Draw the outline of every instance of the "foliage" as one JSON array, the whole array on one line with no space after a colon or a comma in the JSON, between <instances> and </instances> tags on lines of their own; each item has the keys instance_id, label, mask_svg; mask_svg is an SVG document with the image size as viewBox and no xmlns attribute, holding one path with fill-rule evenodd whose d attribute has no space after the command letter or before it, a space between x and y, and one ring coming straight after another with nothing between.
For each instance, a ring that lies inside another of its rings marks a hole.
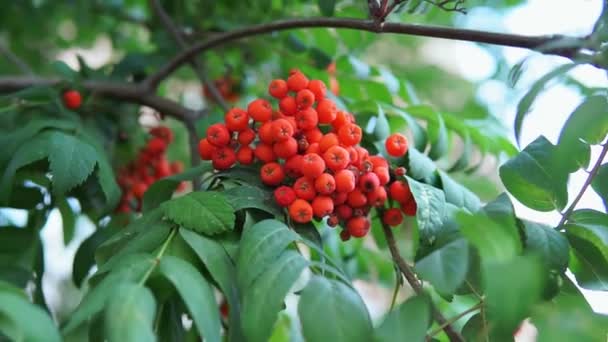
<instances>
[{"instance_id":1,"label":"foliage","mask_svg":"<svg viewBox=\"0 0 608 342\"><path fill-rule=\"evenodd\" d=\"M413 55L423 40L399 35L387 37L369 31L320 27L285 30L239 40L227 40L193 58L205 77L190 66L180 68L150 93L145 92L146 80L179 52L175 32L188 44L261 23L317 16L362 19L369 17L367 3L347 1L164 1L161 5L174 27L160 18L153 1L122 0L114 1L15 1L4 4L0 20L8 30L8 41L0 41L0 52L18 56L17 64L54 81L14 86L10 77L0 77L0 337L15 340L128 340L341 341L504 340L508 340L526 317L539 328L539 341L606 338L606 317L594 313L565 272L570 271L579 287L608 292L608 217L605 211L577 208L580 195L568 196L569 175L588 168L588 179L579 194L591 187L608 206L608 166L602 162L608 151L608 105L605 89L587 89L582 103L571 113L555 143L541 136L520 150L510 143L505 126L473 96L473 85L414 56L411 62L395 61ZM324 219L299 226L286 218L285 211L273 201L272 189L259 182L259 165L218 171L198 157L196 145L211 124L222 121L224 101L212 96L213 80L231 83L225 100L241 107L266 93L269 80L294 68L329 84L338 107L353 113L363 129L362 146L407 169L406 178L417 205L416 216L391 229L398 239L383 233L382 210L371 210L371 233L363 240L340 241ZM89 217L96 230L78 246L71 279L85 296L68 315L50 316L41 282L46 254L39 235L55 208L61 214L64 244L73 240L79 217ZM171 127L176 139L166 154L190 166L185 171L154 181L140 197L142 210L116 211L121 195L119 171L136 159L150 132L139 120L142 104L155 110L156 122ZM520 101L515 121L516 141L537 96L553 81L567 78L569 70L586 63L606 69L607 16L604 12L588 39L557 39L535 49L549 53L572 51L572 60L540 78ZM377 1L396 5L375 20L456 25L460 13L434 1ZM417 292L375 322L352 281L361 279L400 291L404 277ZM93 67L79 57L77 71L53 56L70 47L91 47L101 36L110 40L115 57ZM205 108L199 111L171 100L182 84L207 82ZM517 217L511 198L534 210L563 214L555 227ZM396 131L408 135L410 146L406 156L388 157L383 141ZM82 107L69 109L60 101L64 89L76 89L84 95ZM459 302L473 307L452 320L444 317ZM21 210L28 218L23 226L11 220L8 208ZM0 75L16 73L10 58L0 61ZM501 168L483 173L484 160L497 159ZM521 4L521 0L491 2L497 10ZM374 60L388 44L390 56L383 65ZM526 70L520 65L512 71L512 82ZM193 184L187 192L176 192L184 181ZM221 312L216 292L229 309ZM601 150L598 160L590 158L593 148ZM469 1L469 10L486 2ZM443 98L441 93L449 93L459 102ZM296 297L296 310L285 310ZM182 324L186 316L193 324Z\"/></svg>"}]
</instances>

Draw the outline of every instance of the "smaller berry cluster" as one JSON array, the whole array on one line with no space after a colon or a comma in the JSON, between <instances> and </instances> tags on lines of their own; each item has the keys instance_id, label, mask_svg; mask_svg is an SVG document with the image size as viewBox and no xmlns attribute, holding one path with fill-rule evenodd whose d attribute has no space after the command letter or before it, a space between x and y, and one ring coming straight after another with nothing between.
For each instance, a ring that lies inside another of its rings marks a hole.
<instances>
[{"instance_id":1,"label":"smaller berry cluster","mask_svg":"<svg viewBox=\"0 0 608 342\"><path fill-rule=\"evenodd\" d=\"M173 133L170 128L163 126L158 126L151 129L149 133L151 137L140 151L136 159L119 170L117 181L122 190L122 196L117 211L127 213L133 211L140 211L142 203L143 195L150 185L159 179L178 173L183 172L183 164L179 161L169 162L165 154L168 146L173 140Z\"/></svg>"},{"instance_id":2,"label":"smaller berry cluster","mask_svg":"<svg viewBox=\"0 0 608 342\"><path fill-rule=\"evenodd\" d=\"M383 218L388 225L399 225L403 219L402 214L415 215L416 205L407 183L400 181L391 181L391 169L388 161L382 156L372 155L359 144L362 138L362 130L352 114L338 109L335 103L326 96L326 85L321 80L310 80L300 71L292 70L287 80L276 79L271 82L268 89L269 95L278 100L278 110L274 110L268 100L260 98L249 103L247 109L232 108L225 115L225 122L211 125L206 131L207 135L199 142L199 152L202 160L211 160L215 170L226 170L236 164L249 165L257 161L261 162L260 177L264 184L275 188L274 197L279 206L287 208L290 218L297 223L308 223L314 218L319 219L327 218L328 225L334 227L339 224L345 228L341 233L342 239L365 236L370 228L369 213L372 207L383 208L388 202L388 197L400 204L401 208L387 209ZM407 138L400 134L394 134L385 141L387 153L397 157L405 155L408 148ZM392 172L399 177L405 175L405 169L398 168Z\"/></svg>"}]
</instances>

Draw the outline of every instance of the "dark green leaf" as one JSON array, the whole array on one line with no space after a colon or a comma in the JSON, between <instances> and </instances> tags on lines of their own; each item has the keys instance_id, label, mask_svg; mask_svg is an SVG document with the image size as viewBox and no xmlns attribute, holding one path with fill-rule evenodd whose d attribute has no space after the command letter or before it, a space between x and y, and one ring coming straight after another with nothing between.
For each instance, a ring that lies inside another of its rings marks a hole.
<instances>
[{"instance_id":1,"label":"dark green leaf","mask_svg":"<svg viewBox=\"0 0 608 342\"><path fill-rule=\"evenodd\" d=\"M12 193L12 195L8 203L8 207L20 209L24 209L28 210L33 209L37 205L43 201L43 194L41 193L41 189L37 187L33 187L17 185Z\"/></svg>"},{"instance_id":2,"label":"dark green leaf","mask_svg":"<svg viewBox=\"0 0 608 342\"><path fill-rule=\"evenodd\" d=\"M520 253L522 249L521 242L517 228L513 223L513 225L501 223L492 220L487 215L481 214L471 215L463 213L459 213L456 217L461 227L461 231L468 241L478 249L483 260L487 262L495 260L500 261L504 261L509 260Z\"/></svg>"},{"instance_id":3,"label":"dark green leaf","mask_svg":"<svg viewBox=\"0 0 608 342\"><path fill-rule=\"evenodd\" d=\"M152 184L144 194L142 211L145 212L158 207L164 202L170 199L181 182L195 179L205 173L213 170L211 163L204 160L200 165L189 169L180 174L174 175L160 179Z\"/></svg>"},{"instance_id":4,"label":"dark green leaf","mask_svg":"<svg viewBox=\"0 0 608 342\"><path fill-rule=\"evenodd\" d=\"M388 314L387 315L375 332L375 341L381 342L402 341L424 341L427 330L431 322L431 312L428 298L421 296L414 296L407 300Z\"/></svg>"},{"instance_id":5,"label":"dark green leaf","mask_svg":"<svg viewBox=\"0 0 608 342\"><path fill-rule=\"evenodd\" d=\"M0 318L6 317L7 320L0 319L0 332L7 335L11 340L18 341L43 341L56 342L63 341L51 317L45 311L29 302L21 296L9 291L0 290Z\"/></svg>"},{"instance_id":6,"label":"dark green leaf","mask_svg":"<svg viewBox=\"0 0 608 342\"><path fill-rule=\"evenodd\" d=\"M468 167L470 162L473 149L473 145L471 136L468 132L464 135L463 142L463 151L461 155L458 160L446 171L450 173L464 170Z\"/></svg>"},{"instance_id":7,"label":"dark green leaf","mask_svg":"<svg viewBox=\"0 0 608 342\"><path fill-rule=\"evenodd\" d=\"M302 290L298 307L298 312L302 325L302 331L306 340L313 341L359 341L364 342L371 341L373 336L372 324L364 302L354 289L338 281L316 276L310 280L307 286Z\"/></svg>"},{"instance_id":8,"label":"dark green leaf","mask_svg":"<svg viewBox=\"0 0 608 342\"><path fill-rule=\"evenodd\" d=\"M275 322L277 318L277 314L282 308L284 299L288 292L300 275L307 264L306 260L299 254L293 251L288 250L283 252L273 263L269 265L261 275L249 286L243 289L243 303L241 313L241 322L244 334L247 340L253 342L265 342L270 336Z\"/></svg>"},{"instance_id":9,"label":"dark green leaf","mask_svg":"<svg viewBox=\"0 0 608 342\"><path fill-rule=\"evenodd\" d=\"M575 63L570 63L559 66L536 81L520 101L518 105L515 120L515 137L517 142L519 143L523 121L532 106L533 103L537 96L545 89L545 85L551 80L556 77L566 73L578 65Z\"/></svg>"},{"instance_id":10,"label":"dark green leaf","mask_svg":"<svg viewBox=\"0 0 608 342\"><path fill-rule=\"evenodd\" d=\"M546 276L545 271L540 262L534 258L521 256L505 262L487 264L484 268L483 278L486 297L485 301L487 308L488 319L493 322L492 330L499 332L512 333L525 318L529 316L532 306L540 300Z\"/></svg>"},{"instance_id":11,"label":"dark green leaf","mask_svg":"<svg viewBox=\"0 0 608 342\"><path fill-rule=\"evenodd\" d=\"M546 225L525 220L522 220L524 227L526 239L525 244L525 250L538 254L549 267L563 273L568 266L569 252L569 246L568 241L564 235L558 232L551 227Z\"/></svg>"},{"instance_id":12,"label":"dark green leaf","mask_svg":"<svg viewBox=\"0 0 608 342\"><path fill-rule=\"evenodd\" d=\"M437 120L429 122L428 131L429 137L431 144L431 148L429 152L429 157L434 160L436 160L442 157L447 154L449 147L449 139L447 129L445 123L440 113L436 113Z\"/></svg>"},{"instance_id":13,"label":"dark green leaf","mask_svg":"<svg viewBox=\"0 0 608 342\"><path fill-rule=\"evenodd\" d=\"M421 238L422 238L432 243L436 238L440 231L445 217L445 209L446 205L444 193L440 190L429 185L417 181L411 178L407 177L407 180L417 205L417 209L416 218Z\"/></svg>"},{"instance_id":14,"label":"dark green leaf","mask_svg":"<svg viewBox=\"0 0 608 342\"><path fill-rule=\"evenodd\" d=\"M574 217L565 227L567 237L574 250L572 255L570 268L577 278L578 284L588 289L608 290L608 215L603 213L591 210L586 210L575 213Z\"/></svg>"},{"instance_id":15,"label":"dark green leaf","mask_svg":"<svg viewBox=\"0 0 608 342\"><path fill-rule=\"evenodd\" d=\"M559 159L556 147L545 138L541 136L529 145L518 155L500 167L499 171L502 182L510 193L526 206L539 211L550 211L564 208L568 201L567 185L568 171L560 168L555 161Z\"/></svg>"},{"instance_id":16,"label":"dark green leaf","mask_svg":"<svg viewBox=\"0 0 608 342\"><path fill-rule=\"evenodd\" d=\"M75 81L78 75L78 73L70 68L65 62L58 60L51 62L51 67L53 68L56 73L64 79L71 82Z\"/></svg>"},{"instance_id":17,"label":"dark green leaf","mask_svg":"<svg viewBox=\"0 0 608 342\"><path fill-rule=\"evenodd\" d=\"M97 176L99 184L102 190L106 200L107 204L106 206L108 210L115 208L119 200L121 195L121 191L116 182L116 178L112 169L106 158L101 158L97 160Z\"/></svg>"},{"instance_id":18,"label":"dark green leaf","mask_svg":"<svg viewBox=\"0 0 608 342\"><path fill-rule=\"evenodd\" d=\"M322 15L327 17L331 17L334 15L335 5L336 1L334 0L316 0Z\"/></svg>"},{"instance_id":19,"label":"dark green leaf","mask_svg":"<svg viewBox=\"0 0 608 342\"><path fill-rule=\"evenodd\" d=\"M280 255L287 246L298 239L298 236L283 223L276 220L265 220L257 223L244 231L241 240L237 263L237 276L239 288L244 289L248 288L251 283Z\"/></svg>"},{"instance_id":20,"label":"dark green leaf","mask_svg":"<svg viewBox=\"0 0 608 342\"><path fill-rule=\"evenodd\" d=\"M444 172L438 169L439 176L441 180L443 190L445 194L446 200L449 203L451 203L458 207L463 208L467 210L472 213L477 211L481 206L481 202L477 196L465 187L456 182L449 176Z\"/></svg>"},{"instance_id":21,"label":"dark green leaf","mask_svg":"<svg viewBox=\"0 0 608 342\"><path fill-rule=\"evenodd\" d=\"M56 203L62 218L63 232L63 239L64 245L67 245L73 238L76 225L76 216L71 207L69 203L66 198L61 198Z\"/></svg>"},{"instance_id":22,"label":"dark green leaf","mask_svg":"<svg viewBox=\"0 0 608 342\"><path fill-rule=\"evenodd\" d=\"M234 227L235 216L232 208L226 199L225 196L217 192L193 192L188 194L163 203L162 207L166 216L174 222L194 231L205 234L212 235L232 230Z\"/></svg>"},{"instance_id":23,"label":"dark green leaf","mask_svg":"<svg viewBox=\"0 0 608 342\"><path fill-rule=\"evenodd\" d=\"M455 292L463 282L466 276L469 262L468 257L468 251L469 247L467 243L464 239L458 239L447 244L438 249L416 262L415 268L421 279L429 281L439 293L446 294L451 294Z\"/></svg>"},{"instance_id":24,"label":"dark green leaf","mask_svg":"<svg viewBox=\"0 0 608 342\"><path fill-rule=\"evenodd\" d=\"M283 216L282 210L277 206L272 193L270 191L253 186L247 185L242 185L224 191L224 194L228 202L234 209L236 211L247 208L256 208L267 212L277 217Z\"/></svg>"},{"instance_id":25,"label":"dark green leaf","mask_svg":"<svg viewBox=\"0 0 608 342\"><path fill-rule=\"evenodd\" d=\"M592 182L591 186L596 193L601 197L604 204L605 209L608 210L608 164L602 164Z\"/></svg>"},{"instance_id":26,"label":"dark green leaf","mask_svg":"<svg viewBox=\"0 0 608 342\"><path fill-rule=\"evenodd\" d=\"M150 290L140 285L132 283L121 283L116 286L115 293L110 299L106 307L104 320L106 337L109 342L118 341L151 341L155 340L155 334L153 330L153 326L156 309L156 301Z\"/></svg>"},{"instance_id":27,"label":"dark green leaf","mask_svg":"<svg viewBox=\"0 0 608 342\"><path fill-rule=\"evenodd\" d=\"M74 259L72 275L72 280L79 288L83 281L88 274L91 268L95 263L95 250L114 233L116 232L116 227L109 226L105 228L99 228L80 245L77 250Z\"/></svg>"},{"instance_id":28,"label":"dark green leaf","mask_svg":"<svg viewBox=\"0 0 608 342\"><path fill-rule=\"evenodd\" d=\"M221 327L219 313L212 288L207 281L198 271L195 267L183 260L172 256L166 256L161 259L159 266L159 272L169 280L174 286L180 295L189 311L199 332L200 336L204 336L205 340L210 341L221 341L220 332Z\"/></svg>"},{"instance_id":29,"label":"dark green leaf","mask_svg":"<svg viewBox=\"0 0 608 342\"><path fill-rule=\"evenodd\" d=\"M49 137L49 155L50 169L52 176L53 192L58 195L63 194L84 182L93 171L96 163L99 158L96 150L90 145L73 136L59 132L52 132Z\"/></svg>"}]
</instances>

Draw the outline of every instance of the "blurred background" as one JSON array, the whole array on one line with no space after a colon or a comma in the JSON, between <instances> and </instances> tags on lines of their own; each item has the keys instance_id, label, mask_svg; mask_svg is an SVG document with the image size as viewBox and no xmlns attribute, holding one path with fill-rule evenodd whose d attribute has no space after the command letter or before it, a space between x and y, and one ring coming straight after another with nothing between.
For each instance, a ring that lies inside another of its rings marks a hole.
<instances>
[{"instance_id":1,"label":"blurred background","mask_svg":"<svg viewBox=\"0 0 608 342\"><path fill-rule=\"evenodd\" d=\"M441 111L467 114L469 118L478 117L494 121L497 129L506 131L511 143L515 144L512 128L518 102L533 82L557 66L566 62L565 58L546 56L521 49L490 46L464 42L355 32L337 32L342 40L357 40L355 51L356 59L337 59L335 76L343 94L352 95L354 90L349 88L349 73L369 65L380 67L406 77L422 100L430 102ZM32 52L35 33L25 28L20 32L14 31L14 21L25 23L24 16L17 17L9 10L0 15L0 42L37 69L44 70L44 58L57 58L76 70L82 66L77 57L81 56L87 66L94 69L131 56L129 63L142 63L138 58L158 48L151 43L161 32L146 29L141 23L152 19L145 1L124 1L116 0L91 4L83 13L99 17L86 26L87 18L78 18L62 15L48 22L48 35L56 35L62 49ZM434 9L423 13L399 14L399 20L527 35L562 34L581 36L589 33L601 11L602 0L495 0L491 1L468 1L469 14L447 13ZM253 94L263 92L277 65L307 68L310 63L326 57L340 56L340 46L324 30L303 30L252 39L240 49L227 49L207 55L207 68L215 80L229 75L243 92L237 103L245 103ZM77 217L74 238L64 246L62 215L55 209L42 232L45 251L43 288L49 305L56 316L62 317L70 312L80 299L81 291L71 283L71 269L74 255L81 242L94 231L94 226L83 214ZM553 85L539 96L524 123L521 139L522 148L542 134L555 144L561 128L570 113L581 101L581 95L591 88L608 86L606 74L592 67L581 66L574 69L563 82ZM504 154L483 158L477 153L482 178L463 174L454 178L473 189L485 201L502 191L497 175L497 166L506 159ZM169 82L162 89L163 93L193 108L202 108L207 102L199 82L186 78ZM361 280L356 283L374 318L380 317L391 304L392 287L373 286L374 281ZM518 216L552 225L556 225L561 216L557 212L543 213L530 210L513 199ZM596 312L608 313L608 294L582 290ZM337 8L337 14L364 16L363 2L346 2ZM603 210L602 200L592 191L587 191L578 207ZM569 190L571 194L579 191L587 175L582 170L570 177ZM0 219L8 219L17 223L26 221L25 214L16 210L2 209ZM324 54L316 59L298 52L298 45L319 47ZM259 64L246 64L250 53L254 62L260 49L274 55ZM115 14L115 10L129 20L119 25L103 17L105 12ZM14 74L16 69L0 55L0 74ZM511 69L524 60L522 77L514 83ZM316 5L304 3L297 15L315 14ZM270 19L253 10L249 21L253 23ZM200 15L225 15L225 26L238 25L231 22L227 12ZM36 25L36 15L44 15L35 10L25 26ZM46 6L44 0L32 1L33 8ZM255 2L245 1L234 10L247 11L244 7ZM171 153L182 158L186 152L177 148ZM275 40L281 38L292 43L276 46ZM140 121L152 120L143 109ZM383 81L388 86L394 81L386 74ZM69 201L75 212L79 211L77 201ZM187 6L188 1L175 1L175 6ZM197 19L184 17L175 19L187 22ZM454 143L453 148L458 152L462 144ZM592 161L600 151L593 150ZM138 52L128 56L125 51ZM402 291L401 297L407 296L407 291Z\"/></svg>"}]
</instances>

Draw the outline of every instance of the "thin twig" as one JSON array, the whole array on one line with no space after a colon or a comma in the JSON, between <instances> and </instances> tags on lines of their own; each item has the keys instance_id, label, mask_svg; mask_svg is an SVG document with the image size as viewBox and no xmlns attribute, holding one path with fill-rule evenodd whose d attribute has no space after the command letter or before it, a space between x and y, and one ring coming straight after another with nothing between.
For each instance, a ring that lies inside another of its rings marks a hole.
<instances>
[{"instance_id":1,"label":"thin twig","mask_svg":"<svg viewBox=\"0 0 608 342\"><path fill-rule=\"evenodd\" d=\"M173 37L179 47L183 50L187 50L189 47L178 27L174 23L171 18L163 8L159 0L149 0L150 5L166 29ZM195 58L191 58L189 62L198 78L208 89L214 101L220 105L225 112L231 107L226 102L221 94L212 82L207 77L203 66ZM150 86L154 88L159 85L157 84L151 83Z\"/></svg>"},{"instance_id":2,"label":"thin twig","mask_svg":"<svg viewBox=\"0 0 608 342\"><path fill-rule=\"evenodd\" d=\"M3 43L0 43L0 54L4 55L8 60L12 63L24 74L28 75L33 76L34 74L33 70L20 58L12 52L8 46Z\"/></svg>"},{"instance_id":3,"label":"thin twig","mask_svg":"<svg viewBox=\"0 0 608 342\"><path fill-rule=\"evenodd\" d=\"M243 38L284 30L299 28L324 28L350 29L380 33L391 33L449 39L523 48L532 49L537 49L551 42L566 38L560 35L526 36L474 30L412 24L392 23L378 23L378 21L347 18L307 18L303 19L295 19L281 20L242 28L219 34L194 45L176 56L148 78L145 82L153 87L166 78L182 65L198 54L225 43ZM543 53L557 55L572 59L578 53L578 49L566 48L555 48L542 51ZM569 38L575 40L584 38Z\"/></svg>"},{"instance_id":4,"label":"thin twig","mask_svg":"<svg viewBox=\"0 0 608 342\"><path fill-rule=\"evenodd\" d=\"M432 331L429 333L429 337L432 337L436 335L441 332L446 325L455 323L457 321L468 314L473 312L483 307L484 303L480 302L468 309L451 318L445 323L441 325L436 329Z\"/></svg>"},{"instance_id":5,"label":"thin twig","mask_svg":"<svg viewBox=\"0 0 608 342\"><path fill-rule=\"evenodd\" d=\"M390 227L383 223L382 226L386 240L393 259L401 272L405 277L407 281L415 292L423 295L424 291L421 283L412 269L401 256L396 243L394 236ZM433 304L432 309L432 313L435 320L439 325L444 327L442 329L448 337L450 341L455 341L464 342L463 338L451 325L437 308Z\"/></svg>"},{"instance_id":6,"label":"thin twig","mask_svg":"<svg viewBox=\"0 0 608 342\"><path fill-rule=\"evenodd\" d=\"M585 182L576 197L571 204L563 214L561 219L556 229L559 229L566 223L569 217L575 209L578 203L587 189L591 184L593 180L600 168L604 159L608 153L608 142L603 145L602 150L593 168L589 171L588 176Z\"/></svg>"}]
</instances>

